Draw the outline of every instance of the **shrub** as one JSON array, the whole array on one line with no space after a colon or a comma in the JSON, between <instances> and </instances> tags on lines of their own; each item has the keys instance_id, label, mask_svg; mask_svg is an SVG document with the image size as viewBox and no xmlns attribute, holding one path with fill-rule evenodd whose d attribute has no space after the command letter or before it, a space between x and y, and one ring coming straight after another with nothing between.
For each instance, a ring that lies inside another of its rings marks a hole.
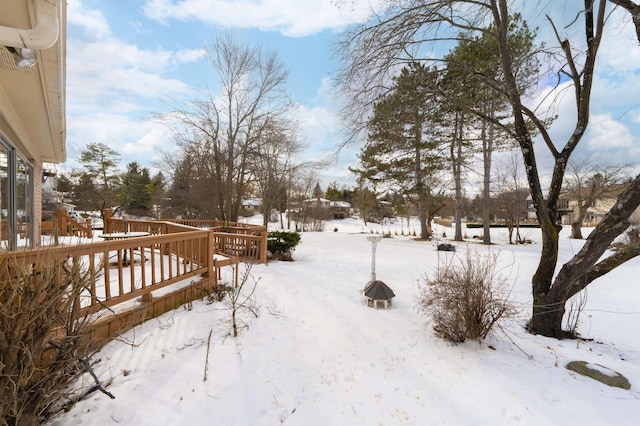
<instances>
[{"instance_id":1,"label":"shrub","mask_svg":"<svg viewBox=\"0 0 640 426\"><path fill-rule=\"evenodd\" d=\"M496 276L497 255L481 256L477 254L473 255L467 252L466 258L458 260L457 265L453 261L437 268L435 279L425 281L427 285L422 290L418 301L419 309L431 317L434 323L434 330L442 337L454 342L463 342L467 339L475 339L486 336L497 322L503 318L510 317L516 315L516 310L507 298L508 290L506 279Z\"/></svg>"},{"instance_id":2,"label":"shrub","mask_svg":"<svg viewBox=\"0 0 640 426\"><path fill-rule=\"evenodd\" d=\"M90 369L89 358L91 348L85 334L86 318L77 319L75 314L81 293L87 294L91 282L95 280L95 273L84 272L78 262L62 259L50 253L33 256L28 263L9 253L0 256L0 417L2 425L41 424L52 412L61 408L62 404L73 399L68 386Z\"/></svg>"},{"instance_id":3,"label":"shrub","mask_svg":"<svg viewBox=\"0 0 640 426\"><path fill-rule=\"evenodd\" d=\"M299 244L301 237L300 233L296 232L278 231L274 231L268 233L267 248L273 258L284 260L292 260L292 253L297 245Z\"/></svg>"}]
</instances>

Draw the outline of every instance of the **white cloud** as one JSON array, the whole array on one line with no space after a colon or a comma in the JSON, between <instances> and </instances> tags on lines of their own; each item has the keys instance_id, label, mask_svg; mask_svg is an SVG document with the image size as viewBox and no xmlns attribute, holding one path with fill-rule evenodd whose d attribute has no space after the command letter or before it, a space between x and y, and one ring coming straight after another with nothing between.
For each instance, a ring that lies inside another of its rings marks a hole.
<instances>
[{"instance_id":1,"label":"white cloud","mask_svg":"<svg viewBox=\"0 0 640 426\"><path fill-rule=\"evenodd\" d=\"M162 124L151 119L141 120L121 114L104 113L80 116L74 115L68 115L68 153L71 160L79 158L81 151L85 149L85 144L96 142L103 143L118 152L121 156L121 168L131 162L136 161L144 167L148 167L152 164L160 161L160 150L170 152L174 149L173 139L169 130ZM73 165L73 161L69 162Z\"/></svg>"},{"instance_id":2,"label":"white cloud","mask_svg":"<svg viewBox=\"0 0 640 426\"><path fill-rule=\"evenodd\" d=\"M86 36L95 39L102 39L111 36L109 25L103 14L99 11L86 9L82 4L80 0L69 0L67 8L67 24L81 26Z\"/></svg>"},{"instance_id":3,"label":"white cloud","mask_svg":"<svg viewBox=\"0 0 640 426\"><path fill-rule=\"evenodd\" d=\"M103 14L96 10L90 10L78 0L69 0L68 24L71 30L78 26L82 29L83 37L67 36L67 140L68 156L72 167L87 143L94 142L104 143L121 154L121 167L132 161L137 161L145 167L157 159L159 146L168 146L172 140L166 127L150 119L152 105L158 105L159 99L188 94L190 87L180 80L164 77L166 73L182 63L191 62L202 56L201 49L173 51L159 49L149 50L125 42L114 36Z\"/></svg>"},{"instance_id":4,"label":"white cloud","mask_svg":"<svg viewBox=\"0 0 640 426\"><path fill-rule=\"evenodd\" d=\"M202 56L202 49L172 51L162 50L146 50L138 46L126 43L113 37L109 37L97 40L80 40L76 38L69 38L67 42L67 95L69 102L68 108L70 112L84 115L104 111L125 114L136 110L150 113L149 101L156 104L162 99L178 98L189 95L192 89L184 81L164 76L181 64L194 61Z\"/></svg>"},{"instance_id":5,"label":"white cloud","mask_svg":"<svg viewBox=\"0 0 640 426\"><path fill-rule=\"evenodd\" d=\"M146 49L123 41L114 36L102 12L85 7L80 0L69 0L69 27L80 26L85 34L82 38L69 36L67 42L67 83L68 99L73 102L69 109L103 109L108 106L115 107L128 106L122 113L134 110L137 106L142 107L141 97L157 100L189 93L189 86L180 80L164 77L166 73L175 70L180 64L193 62L203 57L204 53L202 49L186 49L174 51L159 49Z\"/></svg>"},{"instance_id":6,"label":"white cloud","mask_svg":"<svg viewBox=\"0 0 640 426\"><path fill-rule=\"evenodd\" d=\"M202 49L184 49L177 51L174 55L176 60L180 63L184 63L195 62L206 57L206 50Z\"/></svg>"},{"instance_id":7,"label":"white cloud","mask_svg":"<svg viewBox=\"0 0 640 426\"><path fill-rule=\"evenodd\" d=\"M145 122L143 127L144 133L138 139L133 142L124 144L122 148L122 152L126 158L144 158L143 164L158 162L160 159L160 150L168 153L173 151L174 147L173 140L171 133L167 128L156 123Z\"/></svg>"},{"instance_id":8,"label":"white cloud","mask_svg":"<svg viewBox=\"0 0 640 426\"><path fill-rule=\"evenodd\" d=\"M70 53L68 59L68 82L67 86L69 97L75 101L87 104L104 104L110 97L117 96L131 101L138 97L160 98L185 93L190 89L183 81L163 77L160 73L163 66L163 58L149 59L141 59L138 66L136 58L130 55L131 46L104 43L96 44L86 44L70 41L69 45L75 48L74 53ZM109 51L106 55L91 56L96 50ZM149 52L140 52L142 56L153 57ZM149 62L153 62L157 65L155 69Z\"/></svg>"},{"instance_id":9,"label":"white cloud","mask_svg":"<svg viewBox=\"0 0 640 426\"><path fill-rule=\"evenodd\" d=\"M354 176L347 168L357 162L356 154L359 150L359 146L352 145L342 146L345 139L345 135L339 114L326 106L321 105L313 107L298 104L296 116L300 124L301 138L306 147L304 160L325 160L331 163L320 172L321 187L326 188L332 181L337 181L340 186L345 185L352 186L356 180ZM330 92L327 86L322 84L318 94L321 100ZM332 105L331 101L327 98L327 105Z\"/></svg>"},{"instance_id":10,"label":"white cloud","mask_svg":"<svg viewBox=\"0 0 640 426\"><path fill-rule=\"evenodd\" d=\"M628 127L612 118L609 114L595 115L592 114L589 129L586 136L588 149L595 152L615 150L622 148L631 148L638 145L638 141L631 133Z\"/></svg>"},{"instance_id":11,"label":"white cloud","mask_svg":"<svg viewBox=\"0 0 640 426\"><path fill-rule=\"evenodd\" d=\"M542 119L557 116L557 117L548 128L549 134L557 149L561 149L568 140L575 130L576 120L576 112L573 89L569 83L563 83L556 88L546 88L538 93L529 106L536 111L537 116ZM541 152L547 153L548 151L540 135L535 138L540 142L536 144L537 153L540 157Z\"/></svg>"},{"instance_id":12,"label":"white cloud","mask_svg":"<svg viewBox=\"0 0 640 426\"><path fill-rule=\"evenodd\" d=\"M612 69L619 73L638 70L638 64L640 64L640 50L634 24L631 21L629 13L618 7L608 20L601 44L598 52L599 56L597 68L601 66L606 70Z\"/></svg>"},{"instance_id":13,"label":"white cloud","mask_svg":"<svg viewBox=\"0 0 640 426\"><path fill-rule=\"evenodd\" d=\"M298 105L296 117L299 120L303 141L307 145L315 152L322 151L333 151L335 147L339 142L341 125L339 116L334 112L323 106L310 107L303 105Z\"/></svg>"},{"instance_id":14,"label":"white cloud","mask_svg":"<svg viewBox=\"0 0 640 426\"><path fill-rule=\"evenodd\" d=\"M385 3L381 0L370 1L288 0L148 0L143 9L146 16L151 19L162 22L174 19L185 21L196 20L226 27L255 28L267 31L278 31L285 35L294 37L310 35L326 29L338 30L352 23L366 20L374 9ZM337 4L344 3L340 8Z\"/></svg>"}]
</instances>

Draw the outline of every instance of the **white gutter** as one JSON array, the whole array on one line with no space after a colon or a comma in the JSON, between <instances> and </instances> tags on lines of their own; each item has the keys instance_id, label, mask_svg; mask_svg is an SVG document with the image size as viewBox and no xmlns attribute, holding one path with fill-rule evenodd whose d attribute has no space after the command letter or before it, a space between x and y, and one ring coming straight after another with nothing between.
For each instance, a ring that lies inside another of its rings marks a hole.
<instances>
[{"instance_id":1,"label":"white gutter","mask_svg":"<svg viewBox=\"0 0 640 426\"><path fill-rule=\"evenodd\" d=\"M47 49L54 45L58 38L59 33L59 29L56 5L47 0L33 0L35 17L35 26L30 29L23 29L11 27L0 26L0 46L9 46L19 48L40 49Z\"/></svg>"}]
</instances>

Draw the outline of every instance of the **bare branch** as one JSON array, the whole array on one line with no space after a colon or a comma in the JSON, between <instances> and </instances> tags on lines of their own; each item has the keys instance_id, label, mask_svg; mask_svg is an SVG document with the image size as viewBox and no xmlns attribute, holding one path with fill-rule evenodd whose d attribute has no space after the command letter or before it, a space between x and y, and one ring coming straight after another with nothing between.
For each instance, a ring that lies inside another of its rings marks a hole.
<instances>
[{"instance_id":1,"label":"bare branch","mask_svg":"<svg viewBox=\"0 0 640 426\"><path fill-rule=\"evenodd\" d=\"M568 262L561 269L555 281L564 280L572 284L567 286L554 286L552 292L564 295L568 298L575 294L587 285L594 279L619 265L624 259L628 260L636 255L637 247L632 246L612 256L610 260L606 260L597 265L596 264L604 252L615 238L628 228L630 223L628 218L640 205L640 175L638 175L623 193L619 197L615 204L599 225L591 232L581 250Z\"/></svg>"},{"instance_id":2,"label":"bare branch","mask_svg":"<svg viewBox=\"0 0 640 426\"><path fill-rule=\"evenodd\" d=\"M610 256L594 265L588 272L584 280L579 282L585 287L596 279L610 272L619 266L632 259L640 255L640 243L635 243L637 244L628 245L620 249Z\"/></svg>"},{"instance_id":3,"label":"bare branch","mask_svg":"<svg viewBox=\"0 0 640 426\"><path fill-rule=\"evenodd\" d=\"M636 33L639 44L640 42L640 5L635 3L630 0L608 0L612 3L623 8L629 12L632 18L634 24L636 28Z\"/></svg>"}]
</instances>

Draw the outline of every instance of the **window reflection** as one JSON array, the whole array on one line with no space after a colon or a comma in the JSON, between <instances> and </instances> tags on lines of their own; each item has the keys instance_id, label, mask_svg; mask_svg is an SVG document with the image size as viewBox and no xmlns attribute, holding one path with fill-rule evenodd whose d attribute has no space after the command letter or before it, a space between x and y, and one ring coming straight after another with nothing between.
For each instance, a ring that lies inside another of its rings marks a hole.
<instances>
[{"instance_id":1,"label":"window reflection","mask_svg":"<svg viewBox=\"0 0 640 426\"><path fill-rule=\"evenodd\" d=\"M33 233L33 216L31 194L31 183L32 167L27 163L18 157L16 160L16 211L18 238L18 247L27 247L31 246L31 241Z\"/></svg>"},{"instance_id":2,"label":"window reflection","mask_svg":"<svg viewBox=\"0 0 640 426\"><path fill-rule=\"evenodd\" d=\"M12 148L6 139L0 137L0 250L11 250L22 247L32 247L34 230L33 221L34 214L33 197L33 179L34 171L30 163L20 156L16 150Z\"/></svg>"},{"instance_id":3,"label":"window reflection","mask_svg":"<svg viewBox=\"0 0 640 426\"><path fill-rule=\"evenodd\" d=\"M11 232L8 221L9 194L8 171L8 150L4 145L0 143L0 213L1 211L0 220L0 248L5 250L8 249L11 238Z\"/></svg>"}]
</instances>

